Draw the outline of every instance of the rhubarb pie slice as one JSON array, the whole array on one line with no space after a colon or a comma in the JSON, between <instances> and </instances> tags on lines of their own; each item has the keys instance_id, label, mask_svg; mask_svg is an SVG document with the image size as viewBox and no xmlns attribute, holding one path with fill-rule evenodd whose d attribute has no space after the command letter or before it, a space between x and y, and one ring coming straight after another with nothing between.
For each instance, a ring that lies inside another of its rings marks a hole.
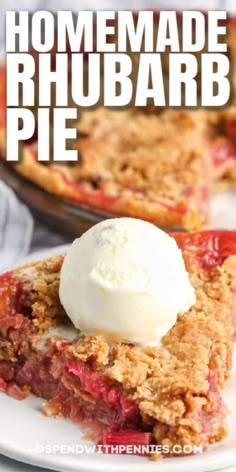
<instances>
[{"instance_id":1,"label":"rhubarb pie slice","mask_svg":"<svg viewBox=\"0 0 236 472\"><path fill-rule=\"evenodd\" d=\"M19 399L24 399L30 392L45 399L42 409L45 414L51 416L63 416L91 428L95 443L102 445L142 445L159 444L170 449L175 445L199 445L205 449L213 442L222 440L227 433L226 418L228 410L222 399L221 391L230 373L236 312L235 299L236 232L200 232L189 234L174 234L175 238L182 252L197 299L196 304L185 314L179 317L176 323L163 339L160 347L142 347L127 343L110 344L102 336L85 336L80 332L71 330L72 326L60 302L58 293L61 267L64 258L58 256L17 269L0 276L0 387L2 391Z\"/></svg>"}]
</instances>

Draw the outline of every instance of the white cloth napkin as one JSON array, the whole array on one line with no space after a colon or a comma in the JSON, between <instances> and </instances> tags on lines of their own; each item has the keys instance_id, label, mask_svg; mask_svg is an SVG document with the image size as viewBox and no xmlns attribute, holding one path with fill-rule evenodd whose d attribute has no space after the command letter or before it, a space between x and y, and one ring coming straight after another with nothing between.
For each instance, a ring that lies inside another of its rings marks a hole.
<instances>
[{"instance_id":1,"label":"white cloth napkin","mask_svg":"<svg viewBox=\"0 0 236 472\"><path fill-rule=\"evenodd\" d=\"M33 231L33 219L27 207L20 202L12 190L0 180L0 273L4 272L13 265L21 258L25 256L29 251L31 243Z\"/></svg>"}]
</instances>

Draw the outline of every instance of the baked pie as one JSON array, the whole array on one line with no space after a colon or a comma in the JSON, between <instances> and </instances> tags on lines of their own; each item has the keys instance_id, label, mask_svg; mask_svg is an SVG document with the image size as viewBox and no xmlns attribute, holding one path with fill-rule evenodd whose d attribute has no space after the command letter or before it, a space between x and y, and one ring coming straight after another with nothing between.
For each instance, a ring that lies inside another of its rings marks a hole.
<instances>
[{"instance_id":1,"label":"baked pie","mask_svg":"<svg viewBox=\"0 0 236 472\"><path fill-rule=\"evenodd\" d=\"M82 424L91 431L95 442L101 445L144 445L157 444L171 448L174 444L200 446L207 448L210 444L223 439L227 433L226 418L228 411L223 401L221 391L230 373L233 348L233 336L236 323L235 306L236 232L198 232L189 234L179 233L173 235L181 249L196 295L196 304L184 315L179 317L172 329L163 337L161 347L146 347L125 343L109 343L101 336L85 336L76 331L71 338L71 324L59 300L58 287L63 256L57 256L16 269L0 277L0 390L22 401L30 392L45 399L42 409L47 416L63 416Z\"/></svg>"},{"instance_id":2,"label":"baked pie","mask_svg":"<svg viewBox=\"0 0 236 472\"><path fill-rule=\"evenodd\" d=\"M33 140L22 143L22 161L13 165L16 171L48 192L88 208L102 211L107 215L130 216L147 220L164 227L180 227L190 230L199 229L206 221L209 195L219 181L225 185L235 185L236 177L236 109L233 97L231 105L226 109L218 111L200 110L142 109L134 108L118 111L99 107L94 110L82 111L80 119L75 125L78 130L78 139L71 145L79 151L79 159L77 163L47 164L37 161L37 136ZM5 119L6 97L5 65L0 70L0 155L5 156ZM232 60L232 77L235 78L235 18L229 20L228 44Z\"/></svg>"}]
</instances>

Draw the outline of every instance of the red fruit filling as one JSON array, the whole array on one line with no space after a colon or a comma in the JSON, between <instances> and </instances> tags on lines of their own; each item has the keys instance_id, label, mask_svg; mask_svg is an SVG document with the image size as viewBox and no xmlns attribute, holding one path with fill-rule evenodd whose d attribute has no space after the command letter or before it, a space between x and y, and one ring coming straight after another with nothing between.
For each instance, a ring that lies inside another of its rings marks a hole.
<instances>
[{"instance_id":1,"label":"red fruit filling","mask_svg":"<svg viewBox=\"0 0 236 472\"><path fill-rule=\"evenodd\" d=\"M225 121L224 128L226 134L230 139L234 146L236 146L236 119L229 119Z\"/></svg>"},{"instance_id":2,"label":"red fruit filling","mask_svg":"<svg viewBox=\"0 0 236 472\"><path fill-rule=\"evenodd\" d=\"M114 453L114 446L143 446L147 446L151 445L152 439L152 434L148 432L141 432L137 430L127 430L125 431L121 431L104 433L102 438L97 444L102 447L103 453ZM119 453L122 453L121 447L119 447ZM127 450L125 447L123 453Z\"/></svg>"},{"instance_id":3,"label":"red fruit filling","mask_svg":"<svg viewBox=\"0 0 236 472\"><path fill-rule=\"evenodd\" d=\"M14 365L0 365L0 390L22 400L27 395L28 391L25 385L35 394L49 400L47 404L43 409L46 414L50 416L61 415L70 419L75 422L82 422L86 427L96 425L94 432L94 438L98 445L104 446L127 445L140 445L147 446L153 442L152 433L152 426L145 425L140 416L137 406L120 391L119 387L112 385L109 380L103 374L93 371L90 366L83 364L79 361L70 361L65 353L58 352L53 361L50 352L39 354L36 358L26 361L22 367L18 362ZM215 427L222 421L226 413L226 409L219 392L217 384L217 371L211 370L208 377L209 385L209 392L215 405L214 416L211 411L209 415L204 407L188 413L200 426L206 444L214 432ZM105 452L115 452L111 449L106 448ZM13 376L16 384L11 381Z\"/></svg>"},{"instance_id":4,"label":"red fruit filling","mask_svg":"<svg viewBox=\"0 0 236 472\"><path fill-rule=\"evenodd\" d=\"M0 276L0 319L4 317L4 318L8 316L12 316L19 312L24 304L25 300L24 293L21 283L14 278L10 272Z\"/></svg>"},{"instance_id":5,"label":"red fruit filling","mask_svg":"<svg viewBox=\"0 0 236 472\"><path fill-rule=\"evenodd\" d=\"M231 231L205 231L188 234L180 233L172 233L172 235L175 239L181 250L192 249L199 264L205 271L222 264L225 260L225 259L231 255L236 255L236 243L235 232Z\"/></svg>"},{"instance_id":6,"label":"red fruit filling","mask_svg":"<svg viewBox=\"0 0 236 472\"><path fill-rule=\"evenodd\" d=\"M236 148L235 150L236 140L235 142L235 146L232 140L227 140L222 139L215 145L211 148L211 155L213 162L214 166L217 168L228 162L229 162L236 157Z\"/></svg>"}]
</instances>

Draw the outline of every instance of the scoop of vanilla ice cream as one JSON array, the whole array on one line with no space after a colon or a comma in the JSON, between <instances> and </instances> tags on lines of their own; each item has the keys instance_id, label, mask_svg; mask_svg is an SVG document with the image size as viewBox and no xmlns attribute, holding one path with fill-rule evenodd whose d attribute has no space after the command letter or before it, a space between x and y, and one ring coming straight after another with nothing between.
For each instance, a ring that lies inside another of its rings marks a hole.
<instances>
[{"instance_id":1,"label":"scoop of vanilla ice cream","mask_svg":"<svg viewBox=\"0 0 236 472\"><path fill-rule=\"evenodd\" d=\"M141 220L130 218L118 218L106 220L94 226L73 243L65 257L62 267L59 293L61 302L74 325L85 334L102 334L111 340L146 344L156 343L162 336L166 334L175 323L178 315L187 311L195 302L195 294L187 273L182 255L174 239L152 224Z\"/></svg>"}]
</instances>

